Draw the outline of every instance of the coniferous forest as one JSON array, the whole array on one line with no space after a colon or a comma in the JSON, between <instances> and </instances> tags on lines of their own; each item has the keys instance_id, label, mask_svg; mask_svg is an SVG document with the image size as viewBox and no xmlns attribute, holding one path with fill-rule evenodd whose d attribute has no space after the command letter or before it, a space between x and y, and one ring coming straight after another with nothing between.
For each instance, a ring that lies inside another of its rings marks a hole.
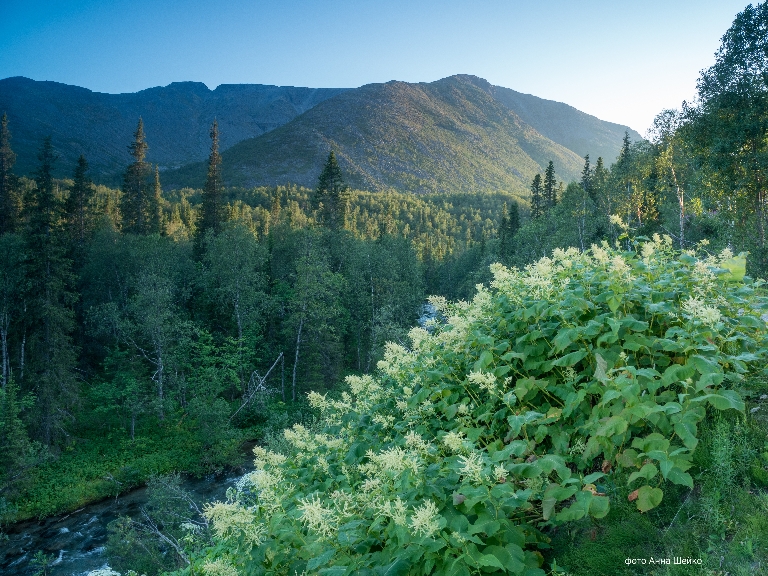
<instances>
[{"instance_id":1,"label":"coniferous forest","mask_svg":"<svg viewBox=\"0 0 768 576\"><path fill-rule=\"evenodd\" d=\"M646 140L624 139L617 159L585 156L580 180L564 182L554 159L542 165L524 197L513 190L415 194L352 189L332 148L313 188L292 185L250 188L225 186L217 121L212 123L206 179L194 188L165 189L161 170L146 160L153 141L139 117L120 187L101 184L82 155L74 166L62 166L50 139L41 140L35 173L16 175L12 125L4 114L0 126L0 526L67 512L148 483L152 498L144 519L121 518L110 525L109 563L122 573L245 574L763 574L768 570L768 462L767 297L762 279L768 277L768 2L745 8L722 38L715 65L701 73L696 101L659 113ZM177 474L216 475L249 462L255 442L256 471L244 477L224 502L189 507ZM43 575L54 559L36 556Z\"/></svg>"}]
</instances>

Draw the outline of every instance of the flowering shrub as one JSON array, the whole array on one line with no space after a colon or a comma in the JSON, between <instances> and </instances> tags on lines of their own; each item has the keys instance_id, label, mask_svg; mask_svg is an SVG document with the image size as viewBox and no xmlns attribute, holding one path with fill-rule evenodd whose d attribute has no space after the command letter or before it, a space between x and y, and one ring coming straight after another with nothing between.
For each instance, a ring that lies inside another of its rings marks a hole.
<instances>
[{"instance_id":1,"label":"flowering shrub","mask_svg":"<svg viewBox=\"0 0 768 576\"><path fill-rule=\"evenodd\" d=\"M697 445L697 428L709 410L745 410L738 388L744 376L764 362L766 325L759 283L743 277L744 259L728 253L704 257L673 251L669 240L657 237L637 245L637 252L618 252L603 244L583 253L574 249L560 250L521 271L494 264L491 288L479 287L473 302L448 303L438 297L433 300L445 321L411 331L411 350L389 343L377 376L350 376L340 401L313 392L308 399L323 415L315 430L296 425L284 433L293 450L281 455L256 447L256 470L228 494L229 502L210 504L206 513L214 527L219 544L192 565L195 573L300 574L444 574L460 576L483 572L542 575L546 527L590 516L600 518L608 514L610 500L599 486L609 480L628 483L640 514L658 506L669 483L693 487L691 456Z\"/></svg>"}]
</instances>

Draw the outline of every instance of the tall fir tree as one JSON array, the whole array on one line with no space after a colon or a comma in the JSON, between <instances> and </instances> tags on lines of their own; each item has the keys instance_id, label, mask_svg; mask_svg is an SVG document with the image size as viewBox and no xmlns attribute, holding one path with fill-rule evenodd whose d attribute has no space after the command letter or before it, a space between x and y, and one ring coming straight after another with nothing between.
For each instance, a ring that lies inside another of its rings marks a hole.
<instances>
[{"instance_id":1,"label":"tall fir tree","mask_svg":"<svg viewBox=\"0 0 768 576\"><path fill-rule=\"evenodd\" d=\"M520 222L519 207L517 203L513 201L508 209L504 206L505 212L502 218L499 230L499 254L501 258L505 263L509 261L514 253L514 237L517 233L520 227Z\"/></svg>"},{"instance_id":2,"label":"tall fir tree","mask_svg":"<svg viewBox=\"0 0 768 576\"><path fill-rule=\"evenodd\" d=\"M332 150L318 179L318 183L314 195L314 202L317 207L322 207L321 214L324 224L331 229L339 229L344 227L346 215L348 210L348 187L345 182L334 152Z\"/></svg>"},{"instance_id":3,"label":"tall fir tree","mask_svg":"<svg viewBox=\"0 0 768 576\"><path fill-rule=\"evenodd\" d=\"M11 135L9 130L7 114L4 113L0 121L0 234L15 231L18 215L18 182L12 171L16 156L10 145Z\"/></svg>"},{"instance_id":4,"label":"tall fir tree","mask_svg":"<svg viewBox=\"0 0 768 576\"><path fill-rule=\"evenodd\" d=\"M63 206L53 176L53 168L56 159L49 136L44 142L39 156L40 164L35 176L36 187L32 189L25 203L25 221L24 240L26 256L24 264L26 287L23 294L25 314L24 320L26 365L23 369L23 386L36 396L35 420L41 440L48 446L52 443L59 432L63 432L64 420L72 413L69 409L76 398L74 371L78 354L72 342L74 326L74 304L77 298L75 291L71 260L67 257L66 233L63 227Z\"/></svg>"},{"instance_id":5,"label":"tall fir tree","mask_svg":"<svg viewBox=\"0 0 768 576\"><path fill-rule=\"evenodd\" d=\"M151 181L151 167L145 160L148 146L146 142L143 121L140 117L134 136L134 140L128 148L135 161L127 167L124 177L121 204L122 228L124 232L145 235L160 232L158 217L160 208L156 190Z\"/></svg>"},{"instance_id":6,"label":"tall fir tree","mask_svg":"<svg viewBox=\"0 0 768 576\"><path fill-rule=\"evenodd\" d=\"M163 233L164 229L163 223L162 200L162 190L159 173L159 166L155 164L154 178L152 186L152 194L149 206L150 214L150 233Z\"/></svg>"},{"instance_id":7,"label":"tall fir tree","mask_svg":"<svg viewBox=\"0 0 768 576\"><path fill-rule=\"evenodd\" d=\"M537 174L534 178L531 187L531 218L534 219L538 218L544 213L544 200L542 196L542 181L541 174Z\"/></svg>"},{"instance_id":8,"label":"tall fir tree","mask_svg":"<svg viewBox=\"0 0 768 576\"><path fill-rule=\"evenodd\" d=\"M90 223L89 204L95 192L93 184L87 173L89 168L88 163L84 155L80 155L75 170L72 184L65 205L66 219L68 224L70 239L73 251L78 255L82 255L90 232Z\"/></svg>"},{"instance_id":9,"label":"tall fir tree","mask_svg":"<svg viewBox=\"0 0 768 576\"><path fill-rule=\"evenodd\" d=\"M589 153L585 157L585 163L581 175L580 183L583 190L591 199L592 196L592 181L593 173L590 164Z\"/></svg>"},{"instance_id":10,"label":"tall fir tree","mask_svg":"<svg viewBox=\"0 0 768 576\"><path fill-rule=\"evenodd\" d=\"M209 156L207 176L202 196L202 213L199 225L197 229L196 246L199 252L204 238L209 232L215 236L221 232L226 218L226 214L223 196L223 187L221 175L222 158L219 152L219 135L217 122L215 119L210 130L211 144L211 151Z\"/></svg>"},{"instance_id":11,"label":"tall fir tree","mask_svg":"<svg viewBox=\"0 0 768 576\"><path fill-rule=\"evenodd\" d=\"M543 206L543 211L547 211L553 208L557 203L557 183L555 175L555 171L553 161L549 161L548 165L545 171L542 188Z\"/></svg>"}]
</instances>

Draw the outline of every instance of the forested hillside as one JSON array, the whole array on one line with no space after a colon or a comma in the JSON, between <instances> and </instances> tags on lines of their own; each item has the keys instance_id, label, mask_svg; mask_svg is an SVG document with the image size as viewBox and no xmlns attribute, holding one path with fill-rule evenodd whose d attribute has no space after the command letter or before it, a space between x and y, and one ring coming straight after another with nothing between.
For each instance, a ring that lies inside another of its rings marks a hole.
<instances>
[{"instance_id":1,"label":"forested hillside","mask_svg":"<svg viewBox=\"0 0 768 576\"><path fill-rule=\"evenodd\" d=\"M496 89L483 80L470 76L453 76L433 83L410 84L401 82L367 85L325 101L282 127L260 137L242 142L223 153L223 170L225 181L237 185L276 185L292 182L311 187L329 151L333 148L351 185L362 190L376 191L393 190L416 193L509 192L521 197L526 196L528 183L550 160L554 160L560 173L570 180L578 176L582 159L574 151L544 136L533 126L521 120L512 107L495 98ZM615 157L623 130L608 138L599 129L610 125L595 119L597 125L579 129L572 126L583 118L555 113L551 115L570 132L585 134L585 139L601 148L613 148ZM201 163L165 174L170 186L187 185L201 178L204 168ZM555 103L548 103L551 113Z\"/></svg>"},{"instance_id":2,"label":"forested hillside","mask_svg":"<svg viewBox=\"0 0 768 576\"><path fill-rule=\"evenodd\" d=\"M0 79L0 113L6 113L14 127L14 148L18 156L17 173L31 176L36 166L40 139L50 135L63 165L73 165L81 153L88 157L94 178L101 183L119 183L119 176L130 159L125 148L139 117L143 118L152 141L148 160L163 170L206 159L208 144L207 131L215 118L222 128L221 145L224 150L245 139L255 137L284 124L323 100L340 93L344 89L323 89L258 85L222 85L213 90L198 82L176 82L164 87L149 88L136 93L106 94L55 82L40 82L21 77Z\"/></svg>"},{"instance_id":3,"label":"forested hillside","mask_svg":"<svg viewBox=\"0 0 768 576\"><path fill-rule=\"evenodd\" d=\"M603 121L562 104L500 88L473 76L455 76L430 84L389 83L347 90L249 85L222 85L211 91L202 83L180 82L127 94L105 94L53 82L39 82L19 77L0 80L0 112L7 113L14 132L17 174L33 176L40 139L48 135L61 159L55 175L67 176L64 166L74 164L81 153L87 156L94 181L117 186L124 167L130 158L124 147L139 117L143 119L150 144L147 159L163 172L206 159L207 131L215 118L221 130L221 150L276 129L325 101L346 92L355 93L315 112L269 145L260 145L268 154L254 156L252 144L233 157L234 165L223 170L227 182L251 185L297 183L310 187L331 147L350 146L340 156L351 182L363 189L374 191L394 186L398 191L445 189L445 157L471 155L462 165L463 180L446 188L465 192L507 190L498 182L515 181L516 163L530 155L541 168L549 157L558 158L565 152L556 148L558 144L581 156L587 153L615 160L625 127ZM168 186L197 186L205 171L202 164L178 174L164 174ZM378 165L370 165L371 157L360 157L361 139L385 157ZM410 159L406 154L413 146L391 148L393 141L418 141L422 157ZM480 155L491 151L502 160L497 168ZM523 123L523 157L517 147L522 129L503 125ZM555 148L552 154L535 154L541 146ZM433 138L448 134L451 138L442 145ZM357 134L352 142L344 139L351 129ZM409 127L406 135L400 131L403 123ZM462 94L448 98L452 89ZM276 145L282 152L269 152ZM511 175L502 173L511 166ZM633 140L640 137L630 130Z\"/></svg>"}]
</instances>

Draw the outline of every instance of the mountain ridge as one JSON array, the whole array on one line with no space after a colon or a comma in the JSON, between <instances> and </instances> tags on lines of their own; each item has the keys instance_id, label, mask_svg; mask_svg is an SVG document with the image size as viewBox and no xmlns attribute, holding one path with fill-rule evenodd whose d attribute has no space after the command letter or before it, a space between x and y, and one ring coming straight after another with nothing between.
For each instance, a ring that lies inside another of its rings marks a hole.
<instances>
[{"instance_id":1,"label":"mountain ridge","mask_svg":"<svg viewBox=\"0 0 768 576\"><path fill-rule=\"evenodd\" d=\"M87 155L95 180L115 185L131 159L127 151L139 116L143 118L149 146L147 160L160 166L164 186L201 186L205 176L201 169L210 147L208 132L214 117L219 121L220 145L225 157L225 177L233 184L299 183L312 187L328 150L335 148L352 184L371 191L392 188L421 192L512 189L524 195L529 177L553 160L562 179L576 178L586 152L594 159L601 154L609 165L618 152L625 129L636 140L640 135L623 126L603 121L570 106L496 86L477 76L459 74L428 83L384 82L350 89L286 87L252 84L222 84L212 90L200 82L177 82L132 93L107 94L55 82L40 82L19 77L0 80L0 112L8 111L18 174L30 174L37 166L37 151L43 137L50 134L59 156L58 173L68 177L80 153Z\"/></svg>"},{"instance_id":2,"label":"mountain ridge","mask_svg":"<svg viewBox=\"0 0 768 576\"><path fill-rule=\"evenodd\" d=\"M312 187L330 150L334 150L351 186L374 191L393 189L418 193L488 191L508 191L525 198L531 179L553 160L560 179L568 181L578 178L583 165L583 156L543 135L493 94L498 89L482 79L468 75L456 75L429 83L409 83L398 81L369 84L327 99L283 126L263 135L239 143L223 153L224 180L233 186L274 185L290 182ZM164 182L171 186L190 186L206 176L201 162L164 175ZM613 135L606 127L602 135L604 148L611 146L618 153L624 132L613 128ZM563 104L569 114L578 116L582 123L602 122Z\"/></svg>"},{"instance_id":3,"label":"mountain ridge","mask_svg":"<svg viewBox=\"0 0 768 576\"><path fill-rule=\"evenodd\" d=\"M225 149L244 139L262 134L283 124L325 99L347 89L323 88L283 87L257 84L239 85L223 84L212 90L200 82L175 82L163 87L152 87L134 93L106 94L75 86L47 81L35 81L20 76L0 80L0 113L8 112L13 147L18 156L17 173L31 173L37 165L37 151L44 136L51 135L54 147L60 156L59 170L70 171L80 154L85 154L94 172L113 177L120 174L131 161L128 151L139 117L143 117L149 145L147 160L160 166L163 170L201 160L207 156L210 147L209 130L215 117L220 124L221 148Z\"/></svg>"}]
</instances>

